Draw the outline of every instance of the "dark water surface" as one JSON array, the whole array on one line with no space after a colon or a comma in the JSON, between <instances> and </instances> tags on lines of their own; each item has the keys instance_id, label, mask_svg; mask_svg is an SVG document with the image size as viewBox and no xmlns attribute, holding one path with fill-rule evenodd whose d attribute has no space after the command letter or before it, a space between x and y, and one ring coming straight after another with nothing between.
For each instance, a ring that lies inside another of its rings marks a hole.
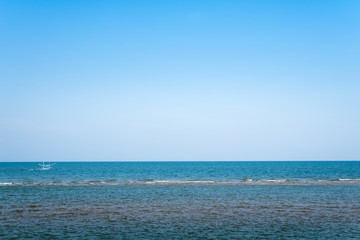
<instances>
[{"instance_id":1,"label":"dark water surface","mask_svg":"<svg viewBox=\"0 0 360 240\"><path fill-rule=\"evenodd\" d=\"M163 163L57 163L50 171L38 171L35 163L0 163L0 239L204 239L360 239L360 162L225 162Z\"/></svg>"}]
</instances>

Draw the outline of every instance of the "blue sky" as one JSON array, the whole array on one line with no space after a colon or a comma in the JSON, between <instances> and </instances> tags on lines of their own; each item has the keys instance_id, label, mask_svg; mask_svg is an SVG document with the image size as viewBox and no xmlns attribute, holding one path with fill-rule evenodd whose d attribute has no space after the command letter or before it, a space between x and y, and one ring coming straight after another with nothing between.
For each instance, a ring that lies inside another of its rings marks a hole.
<instances>
[{"instance_id":1,"label":"blue sky","mask_svg":"<svg viewBox=\"0 0 360 240\"><path fill-rule=\"evenodd\" d=\"M6 0L0 2L0 161L87 161L116 160L122 161L211 160L360 160L360 125L360 1L306 1L302 0L286 1L114 1L26 1Z\"/></svg>"}]
</instances>

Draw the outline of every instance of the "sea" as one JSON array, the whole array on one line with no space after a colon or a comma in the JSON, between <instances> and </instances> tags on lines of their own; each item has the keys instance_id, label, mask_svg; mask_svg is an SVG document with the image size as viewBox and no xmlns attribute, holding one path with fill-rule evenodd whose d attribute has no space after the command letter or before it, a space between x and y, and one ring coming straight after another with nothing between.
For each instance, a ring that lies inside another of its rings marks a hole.
<instances>
[{"instance_id":1,"label":"sea","mask_svg":"<svg viewBox=\"0 0 360 240\"><path fill-rule=\"evenodd\" d=\"M58 162L49 170L39 170L36 162L0 162L0 239L328 239L360 239L360 161L264 161L262 162Z\"/></svg>"}]
</instances>

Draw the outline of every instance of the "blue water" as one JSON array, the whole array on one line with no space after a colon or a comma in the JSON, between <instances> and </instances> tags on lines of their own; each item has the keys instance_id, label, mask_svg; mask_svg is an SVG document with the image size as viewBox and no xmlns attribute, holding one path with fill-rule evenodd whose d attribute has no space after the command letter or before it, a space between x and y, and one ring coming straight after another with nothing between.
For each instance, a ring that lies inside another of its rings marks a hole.
<instances>
[{"instance_id":1,"label":"blue water","mask_svg":"<svg viewBox=\"0 0 360 240\"><path fill-rule=\"evenodd\" d=\"M0 163L0 239L148 239L360 239L360 162L120 162L106 162L62 163L58 162L50 171L37 171L37 163Z\"/></svg>"}]
</instances>

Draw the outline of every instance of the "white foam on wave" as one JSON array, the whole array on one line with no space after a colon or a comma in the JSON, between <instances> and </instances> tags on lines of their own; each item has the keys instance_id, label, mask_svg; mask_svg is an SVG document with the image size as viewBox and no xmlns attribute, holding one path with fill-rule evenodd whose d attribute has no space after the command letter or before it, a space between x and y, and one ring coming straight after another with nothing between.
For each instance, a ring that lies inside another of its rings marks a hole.
<instances>
[{"instance_id":1,"label":"white foam on wave","mask_svg":"<svg viewBox=\"0 0 360 240\"><path fill-rule=\"evenodd\" d=\"M228 180L223 181L205 180L161 180L139 181L105 181L97 180L82 182L75 181L67 182L58 181L48 182L26 182L22 183L8 182L0 182L0 187L11 186L184 186L188 185L197 186L245 186L268 185L306 185L310 186L323 185L360 185L360 179L349 179L343 178L341 179L336 179L330 180L320 179L316 180L312 179L256 179Z\"/></svg>"},{"instance_id":2,"label":"white foam on wave","mask_svg":"<svg viewBox=\"0 0 360 240\"><path fill-rule=\"evenodd\" d=\"M188 180L183 181L179 180L157 180L153 181L148 181L144 183L147 184L155 184L153 185L160 184L211 184L216 182L214 181L206 181Z\"/></svg>"},{"instance_id":3,"label":"white foam on wave","mask_svg":"<svg viewBox=\"0 0 360 240\"><path fill-rule=\"evenodd\" d=\"M10 185L14 185L15 183L2 182L1 184L0 182L0 185L5 185L3 186Z\"/></svg>"},{"instance_id":4,"label":"white foam on wave","mask_svg":"<svg viewBox=\"0 0 360 240\"><path fill-rule=\"evenodd\" d=\"M360 181L360 179L339 179L339 181Z\"/></svg>"},{"instance_id":5,"label":"white foam on wave","mask_svg":"<svg viewBox=\"0 0 360 240\"><path fill-rule=\"evenodd\" d=\"M263 182L276 183L283 183L287 181L286 179L280 179L276 180L272 179L267 179L269 180L263 180Z\"/></svg>"}]
</instances>

